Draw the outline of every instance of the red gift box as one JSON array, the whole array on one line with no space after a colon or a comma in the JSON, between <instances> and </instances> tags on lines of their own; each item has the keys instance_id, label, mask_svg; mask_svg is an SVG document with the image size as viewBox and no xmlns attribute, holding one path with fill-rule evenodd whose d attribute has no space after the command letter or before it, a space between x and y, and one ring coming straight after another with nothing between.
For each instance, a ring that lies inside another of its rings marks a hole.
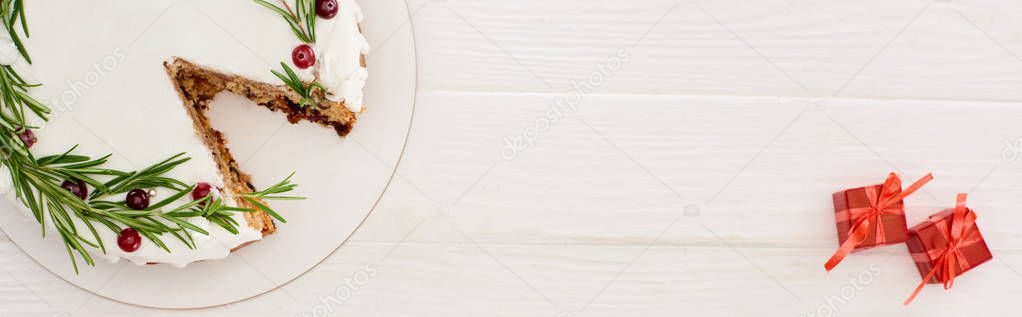
<instances>
[{"instance_id":1,"label":"red gift box","mask_svg":"<svg viewBox=\"0 0 1022 317\"><path fill-rule=\"evenodd\" d=\"M910 297L904 304L909 304L927 283L943 283L945 289L949 289L953 284L955 277L962 274L993 258L975 222L976 216L974 211L966 207L967 194L958 194L956 205L955 209L949 209L933 215L923 222L909 229L909 237L907 244L923 280Z\"/></svg>"},{"instance_id":2,"label":"red gift box","mask_svg":"<svg viewBox=\"0 0 1022 317\"><path fill-rule=\"evenodd\" d=\"M891 173L883 184L874 185L850 189L833 194L836 224L840 247L826 263L825 267L828 272L835 267L845 256L854 251L882 245L900 243L908 240L907 227L904 211L903 199L914 192L933 179L932 173L927 175L904 190L901 187L901 182L896 174Z\"/></svg>"}]
</instances>

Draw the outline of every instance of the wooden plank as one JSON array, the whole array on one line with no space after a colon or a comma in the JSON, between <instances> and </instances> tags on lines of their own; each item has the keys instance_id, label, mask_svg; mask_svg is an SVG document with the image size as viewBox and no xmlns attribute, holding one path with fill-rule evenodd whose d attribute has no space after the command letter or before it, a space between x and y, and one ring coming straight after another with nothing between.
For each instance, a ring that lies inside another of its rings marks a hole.
<instances>
[{"instance_id":1,"label":"wooden plank","mask_svg":"<svg viewBox=\"0 0 1022 317\"><path fill-rule=\"evenodd\" d=\"M949 293L934 285L927 288L914 305L904 308L900 303L920 279L907 254L893 250L870 251L850 259L830 275L822 271L818 260L828 251L767 248L719 248L656 246L648 248L628 246L476 245L471 243L445 244L405 242L382 262L381 258L393 245L352 243L321 266L280 291L275 291L251 301L199 311L159 311L166 316L215 316L229 313L250 316L278 316L333 309L332 315L376 314L381 316L444 315L528 316L565 314L615 316L637 313L653 316L675 316L680 310L700 315L798 315L830 306L847 315L883 311L899 311L917 315L965 311L1002 315L1014 309L1009 305L981 305L1020 292L1019 276L1007 265L1022 266L1022 254L1013 251L997 254L1003 261L991 262L961 278ZM27 285L57 307L53 311L76 309L87 294L64 284L28 278ZM47 311L5 277L0 279L0 292L12 305L4 305L10 315L28 311ZM158 312L92 298L74 317L119 313L154 313ZM360 283L345 284L345 279L353 280L370 263L376 274ZM28 270L29 262L4 260L5 267L17 271ZM9 259L11 249L0 247L2 258ZM840 301L825 299L846 296Z\"/></svg>"},{"instance_id":2,"label":"wooden plank","mask_svg":"<svg viewBox=\"0 0 1022 317\"><path fill-rule=\"evenodd\" d=\"M627 6L612 1L516 1L507 3L412 0L413 8L424 5L415 20L423 89L515 92L568 90L570 79L581 80L620 49L628 50L633 59L600 90L610 93L653 94L832 96L839 91L843 97L1019 101L1022 77L1015 75L1022 71L1022 39L1016 33L1022 26L1022 13L1012 1L958 2L904 1L894 2L875 0L854 2L830 1L630 1Z\"/></svg>"},{"instance_id":3,"label":"wooden plank","mask_svg":"<svg viewBox=\"0 0 1022 317\"><path fill-rule=\"evenodd\" d=\"M494 243L642 245L664 230L671 221L680 218L676 228L663 238L666 244L719 246L718 236L739 246L835 248L831 193L845 188L881 182L891 170L905 173L906 183L932 171L938 177L921 192L910 197L910 224L954 203L954 193L971 191L970 205L981 213L980 225L994 248L1015 249L1022 244L1013 227L1020 217L1013 210L1019 202L1019 164L1001 157L1004 150L1015 151L1004 143L1022 135L1022 129L1013 122L1022 109L1015 103L838 99L828 100L826 111L811 111L805 98L771 98L594 95L536 139L535 147L524 149L511 161L501 159L503 138L520 135L548 110L546 102L555 96L449 92L422 93L416 124L400 170L406 180L396 184L356 239L360 241L395 240L420 222L433 203L451 206L451 220L479 240ZM435 241L455 241L460 238L442 229L436 233L426 230L416 233ZM684 217L687 206L696 207L699 213ZM432 197L420 195L409 182Z\"/></svg>"}]
</instances>

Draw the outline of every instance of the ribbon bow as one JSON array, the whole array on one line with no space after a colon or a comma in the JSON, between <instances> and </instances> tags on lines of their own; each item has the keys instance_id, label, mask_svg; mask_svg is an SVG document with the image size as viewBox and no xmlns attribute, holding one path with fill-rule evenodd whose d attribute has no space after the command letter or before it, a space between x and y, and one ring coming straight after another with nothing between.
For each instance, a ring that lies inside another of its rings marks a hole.
<instances>
[{"instance_id":1,"label":"ribbon bow","mask_svg":"<svg viewBox=\"0 0 1022 317\"><path fill-rule=\"evenodd\" d=\"M876 244L884 244L886 237L881 215L898 215L904 213L901 208L891 208L934 178L932 174L928 174L904 190L901 190L901 182L896 174L891 173L883 184L878 192L875 186L864 187L869 203L868 207L853 208L848 211L852 223L846 240L825 264L825 270L830 271L867 238L870 229L875 230Z\"/></svg>"},{"instance_id":2,"label":"ribbon bow","mask_svg":"<svg viewBox=\"0 0 1022 317\"><path fill-rule=\"evenodd\" d=\"M958 194L949 233L947 226L940 225L936 226L944 235L950 237L945 247L933 249L926 252L930 259L934 259L936 254L936 263L926 276L906 301L904 305L911 303L927 283L939 272L945 278L941 282L945 290L952 288L957 270L963 270L969 267L968 259L961 253L961 248L981 241L980 237L976 234L978 231L975 226L976 214L966 206L967 193Z\"/></svg>"}]
</instances>

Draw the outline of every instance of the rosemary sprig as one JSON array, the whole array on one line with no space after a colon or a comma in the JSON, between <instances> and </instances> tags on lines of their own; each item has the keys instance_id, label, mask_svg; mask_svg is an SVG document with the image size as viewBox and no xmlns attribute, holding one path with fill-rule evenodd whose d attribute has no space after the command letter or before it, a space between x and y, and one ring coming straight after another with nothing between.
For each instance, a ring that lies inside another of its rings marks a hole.
<instances>
[{"instance_id":1,"label":"rosemary sprig","mask_svg":"<svg viewBox=\"0 0 1022 317\"><path fill-rule=\"evenodd\" d=\"M307 84L303 82L293 69L283 62L281 62L281 66L283 67L285 74L283 74L275 70L270 70L274 75L279 78L290 88L302 97L300 102L300 106L305 107L318 101L314 91L318 89L325 94L327 90L322 84L315 80Z\"/></svg>"},{"instance_id":2,"label":"rosemary sprig","mask_svg":"<svg viewBox=\"0 0 1022 317\"><path fill-rule=\"evenodd\" d=\"M261 191L240 194L244 200L261 210L265 212L277 220L286 223L286 220L266 205L260 202L260 200L301 200L305 199L304 197L292 196L286 196L280 195L294 190L298 185L291 183L291 179L294 175L294 172L282 181Z\"/></svg>"},{"instance_id":3,"label":"rosemary sprig","mask_svg":"<svg viewBox=\"0 0 1022 317\"><path fill-rule=\"evenodd\" d=\"M0 91L8 92L0 96L0 100L5 105L9 106L10 112L6 113L0 114L0 126L17 130L26 127L22 124L13 127L11 123L25 123L25 118L26 110L30 111L40 117L44 118L50 113L50 109L27 94L28 89L39 86L36 84L30 84L17 73L11 65L0 65Z\"/></svg>"},{"instance_id":4,"label":"rosemary sprig","mask_svg":"<svg viewBox=\"0 0 1022 317\"><path fill-rule=\"evenodd\" d=\"M265 0L253 0L257 3L272 10L282 16L297 37L302 41L313 45L316 41L316 32L315 28L316 18L316 0L294 0L294 6L296 10L292 10L292 6L288 5L287 0L279 0L283 7L273 4Z\"/></svg>"},{"instance_id":5,"label":"rosemary sprig","mask_svg":"<svg viewBox=\"0 0 1022 317\"><path fill-rule=\"evenodd\" d=\"M24 46L19 34L16 25L20 23L21 30L25 35L25 37L29 37L30 35L27 25L27 21L25 17L24 6L24 0L5 0L0 3L0 17L11 39L14 43L22 56L31 65L32 60Z\"/></svg>"},{"instance_id":6,"label":"rosemary sprig","mask_svg":"<svg viewBox=\"0 0 1022 317\"><path fill-rule=\"evenodd\" d=\"M190 160L184 153L180 153L161 162L137 172L123 173L105 183L99 184L91 184L97 188L90 197L90 200L100 199L107 196L125 193L136 188L164 188L172 190L179 190L189 186L182 182L174 179L162 176L163 174L184 163Z\"/></svg>"},{"instance_id":7,"label":"rosemary sprig","mask_svg":"<svg viewBox=\"0 0 1022 317\"><path fill-rule=\"evenodd\" d=\"M207 197L197 200L180 203L195 188L166 174L190 160L182 153L138 171L122 171L103 167L111 155L95 158L75 153L75 146L60 154L36 158L19 136L32 128L26 124L26 116L30 113L47 122L51 109L28 94L28 89L40 85L27 83L10 65L0 65L0 164L8 170L17 199L27 207L40 225L43 237L47 234L47 221L59 235L77 274L79 257L90 266L95 264L88 248L94 248L107 253L99 230L110 230L116 234L126 227L131 227L160 248L171 252L162 239L171 236L181 241L190 248L197 247L192 237L193 233L208 235L208 231L191 223L188 219L202 217L236 235L241 225L232 217L239 212L255 212L256 208L230 207L220 198ZM22 33L29 35L24 12L24 0L0 0L0 19L22 56L31 64L30 58L20 38L18 24ZM290 176L283 181L262 191L239 195L243 200L282 221L278 213L258 201L296 199L281 194L295 189ZM175 193L142 210L129 209L123 200L110 200L133 189L150 189L163 188ZM79 180L93 187L92 194L84 200L60 186L61 182ZM307 6L299 12L308 14Z\"/></svg>"},{"instance_id":8,"label":"rosemary sprig","mask_svg":"<svg viewBox=\"0 0 1022 317\"><path fill-rule=\"evenodd\" d=\"M99 224L118 234L124 226L133 228L153 243L168 252L172 252L163 240L163 235L169 235L181 241L189 248L197 248L191 233L208 235L209 232L189 222L187 218L202 217L236 235L240 224L232 218L235 212L253 212L257 209L227 206L219 197L210 202L210 196L171 207L192 191L195 186L187 186L176 180L163 175L189 160L180 154L136 172L126 172L98 167L105 164L109 155L96 159L73 154L75 147L59 155L47 156L35 160L9 152L4 152L3 163L10 170L17 196L28 206L36 220L41 224L44 236L46 232L46 221L50 221L64 240L72 261L75 262L74 252L84 259L87 264L95 265L85 246L97 248L105 253L106 249L95 225ZM128 207L123 200L112 201L103 199L112 195L124 193L135 188L162 188L177 190L174 194L157 202L144 210L134 210ZM294 198L275 194L291 191L296 187L289 178L263 191L242 195L247 202L252 197L263 200L285 200ZM87 202L57 185L64 180L80 180L93 186L95 190ZM264 204L259 204L261 210L266 211L276 218L280 215ZM88 230L89 235L85 235L74 219L78 219ZM97 181L97 175L112 179L106 182Z\"/></svg>"}]
</instances>

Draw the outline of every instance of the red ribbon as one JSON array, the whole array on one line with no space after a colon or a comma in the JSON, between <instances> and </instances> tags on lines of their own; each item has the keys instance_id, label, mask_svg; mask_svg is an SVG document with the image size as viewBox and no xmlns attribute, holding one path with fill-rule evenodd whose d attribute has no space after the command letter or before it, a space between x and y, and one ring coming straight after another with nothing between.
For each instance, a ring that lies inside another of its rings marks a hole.
<instances>
[{"instance_id":1,"label":"red ribbon","mask_svg":"<svg viewBox=\"0 0 1022 317\"><path fill-rule=\"evenodd\" d=\"M933 179L932 174L928 174L904 190L901 190L901 182L896 174L891 173L881 187L878 194L875 186L864 187L870 206L848 209L849 219L853 224L850 229L846 240L825 264L825 270L830 271L858 246L865 240L871 228L875 231L877 244L884 244L886 236L880 215L900 215L904 212L902 208L891 208L895 205Z\"/></svg>"},{"instance_id":2,"label":"red ribbon","mask_svg":"<svg viewBox=\"0 0 1022 317\"><path fill-rule=\"evenodd\" d=\"M952 288L957 270L964 270L969 267L968 259L962 254L961 249L982 240L975 225L976 215L972 210L966 207L967 194L961 193L957 195L956 207L953 214L950 233L946 225L936 225L943 235L950 237L947 243L943 248L936 248L927 252L930 259L936 259L934 266L906 301L904 305L911 303L927 283L934 277L937 272L941 272L943 278L942 283L945 290Z\"/></svg>"}]
</instances>

